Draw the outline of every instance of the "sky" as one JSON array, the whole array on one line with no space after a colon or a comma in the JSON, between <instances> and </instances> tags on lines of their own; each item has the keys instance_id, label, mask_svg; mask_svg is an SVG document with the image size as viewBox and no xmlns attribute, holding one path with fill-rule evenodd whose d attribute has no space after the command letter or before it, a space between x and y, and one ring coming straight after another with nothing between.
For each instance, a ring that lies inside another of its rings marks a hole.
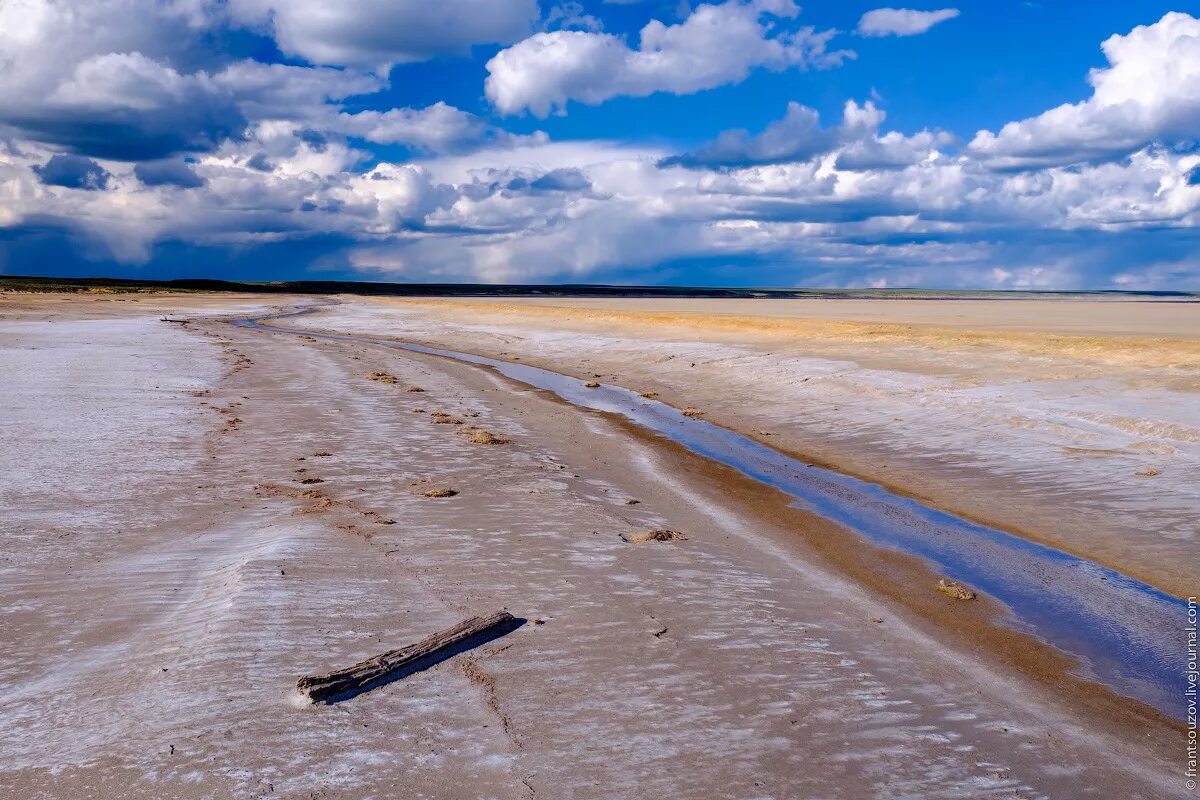
<instances>
[{"instance_id":1,"label":"sky","mask_svg":"<svg viewBox=\"0 0 1200 800\"><path fill-rule=\"evenodd\" d=\"M705 286L1200 290L1200 2L977 0L956 3L794 2L790 0L357 0L0 0L0 274L263 280L335 279L426 282L662 284Z\"/></svg>"}]
</instances>

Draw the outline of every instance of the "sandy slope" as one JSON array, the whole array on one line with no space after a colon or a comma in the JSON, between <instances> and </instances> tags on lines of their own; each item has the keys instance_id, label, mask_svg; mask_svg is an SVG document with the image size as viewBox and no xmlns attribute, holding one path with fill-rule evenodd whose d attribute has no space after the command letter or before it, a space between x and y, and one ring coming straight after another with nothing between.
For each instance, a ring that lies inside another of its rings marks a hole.
<instances>
[{"instance_id":1,"label":"sandy slope","mask_svg":"<svg viewBox=\"0 0 1200 800\"><path fill-rule=\"evenodd\" d=\"M1105 563L1180 596L1196 594L1200 448L1200 304L1104 301L612 300L356 300L303 321L305 325L378 333L527 362L660 395L673 405L698 407L712 420L784 449L898 489L951 510Z\"/></svg>"},{"instance_id":2,"label":"sandy slope","mask_svg":"<svg viewBox=\"0 0 1200 800\"><path fill-rule=\"evenodd\" d=\"M0 306L0 403L14 411L0 428L0 583L0 797L264 797L981 797L1182 796L1170 736L1129 737L1119 726L1098 728L1061 700L953 644L924 622L821 566L796 538L774 526L700 465L638 439L612 420L573 409L470 367L366 345L312 341L201 322L180 326L156 321L164 303L180 302L189 317L255 301L38 302L29 307L7 298ZM296 701L294 679L411 641L470 614L500 608L540 620L471 654L335 707L306 707ZM500 446L471 445L454 426L432 423L437 409L513 440ZM665 525L688 532L684 543L629 545L618 534ZM419 493L440 484L457 487L459 496L435 501ZM396 385L365 379L372 369L396 374Z\"/></svg>"}]
</instances>

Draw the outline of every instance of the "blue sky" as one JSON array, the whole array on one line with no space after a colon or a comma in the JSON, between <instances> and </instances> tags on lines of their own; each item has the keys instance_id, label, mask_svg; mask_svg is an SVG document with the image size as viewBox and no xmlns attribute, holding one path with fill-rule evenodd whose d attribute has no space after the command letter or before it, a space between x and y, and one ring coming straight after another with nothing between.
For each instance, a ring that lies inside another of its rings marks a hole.
<instances>
[{"instance_id":1,"label":"blue sky","mask_svg":"<svg viewBox=\"0 0 1200 800\"><path fill-rule=\"evenodd\" d=\"M674 1L366 0L340 8L313 0L10 0L0 4L0 274L515 282L644 282L700 285L1200 289L1200 24L1195 3L1124 2L806 3L777 0Z\"/></svg>"}]
</instances>

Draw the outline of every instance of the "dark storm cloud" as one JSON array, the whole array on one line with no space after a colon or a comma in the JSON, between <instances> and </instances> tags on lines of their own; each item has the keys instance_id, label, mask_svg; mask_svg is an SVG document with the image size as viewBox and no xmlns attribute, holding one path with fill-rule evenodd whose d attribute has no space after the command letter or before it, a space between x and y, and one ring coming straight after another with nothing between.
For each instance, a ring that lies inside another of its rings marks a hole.
<instances>
[{"instance_id":1,"label":"dark storm cloud","mask_svg":"<svg viewBox=\"0 0 1200 800\"><path fill-rule=\"evenodd\" d=\"M197 188L205 185L205 181L187 164L181 161L158 161L140 163L135 166L134 171L137 178L146 186L175 186L181 188Z\"/></svg>"},{"instance_id":2,"label":"dark storm cloud","mask_svg":"<svg viewBox=\"0 0 1200 800\"><path fill-rule=\"evenodd\" d=\"M101 165L89 158L67 154L56 154L45 165L33 167L34 171L43 183L47 185L94 191L106 189L111 176Z\"/></svg>"}]
</instances>

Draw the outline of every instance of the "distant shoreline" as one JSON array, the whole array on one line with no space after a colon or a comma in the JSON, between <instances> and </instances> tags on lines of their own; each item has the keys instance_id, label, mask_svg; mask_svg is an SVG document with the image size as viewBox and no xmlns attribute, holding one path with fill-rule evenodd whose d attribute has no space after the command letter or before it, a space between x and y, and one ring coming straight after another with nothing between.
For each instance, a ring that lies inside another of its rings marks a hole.
<instances>
[{"instance_id":1,"label":"distant shoreline","mask_svg":"<svg viewBox=\"0 0 1200 800\"><path fill-rule=\"evenodd\" d=\"M835 289L657 286L587 284L516 284L406 283L327 281L247 282L192 278L165 280L149 280L99 277L89 278L67 278L0 275L0 292L45 293L105 293L206 292L263 294L342 294L407 297L484 297L511 296L664 298L819 299L909 299L941 300L988 299L1005 300L1026 298L1174 302L1200 302L1200 292L1176 291L1069 290L1057 291L1024 290L860 289Z\"/></svg>"}]
</instances>

